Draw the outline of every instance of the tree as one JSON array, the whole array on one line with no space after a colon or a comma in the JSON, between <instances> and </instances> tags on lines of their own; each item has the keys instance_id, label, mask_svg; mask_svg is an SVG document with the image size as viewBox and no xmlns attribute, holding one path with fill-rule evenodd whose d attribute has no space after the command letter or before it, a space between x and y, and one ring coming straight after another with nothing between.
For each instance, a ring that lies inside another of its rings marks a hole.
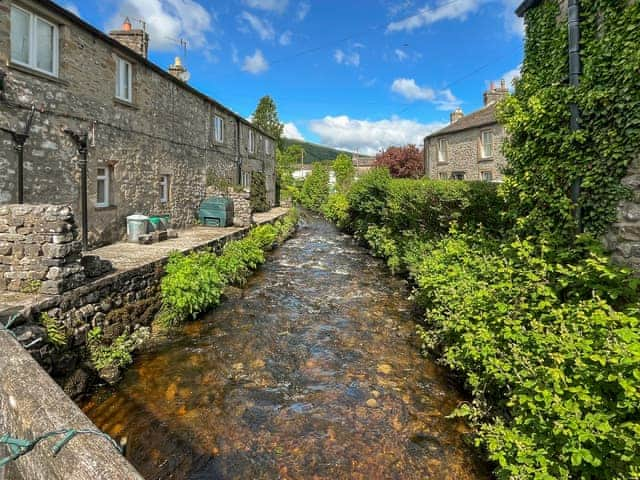
<instances>
[{"instance_id":1,"label":"tree","mask_svg":"<svg viewBox=\"0 0 640 480\"><path fill-rule=\"evenodd\" d=\"M353 165L352 158L346 154L340 153L333 162L333 168L336 178L336 187L339 192L344 192L349 189L355 176L355 168Z\"/></svg>"},{"instance_id":2,"label":"tree","mask_svg":"<svg viewBox=\"0 0 640 480\"><path fill-rule=\"evenodd\" d=\"M276 105L273 99L268 95L261 98L252 117L253 124L258 127L275 138L278 148L282 148L281 141L281 137L285 126L279 121Z\"/></svg>"},{"instance_id":3,"label":"tree","mask_svg":"<svg viewBox=\"0 0 640 480\"><path fill-rule=\"evenodd\" d=\"M329 171L327 167L320 163L314 163L311 174L305 180L301 191L300 202L307 208L319 212L326 201L330 193L329 178Z\"/></svg>"},{"instance_id":4,"label":"tree","mask_svg":"<svg viewBox=\"0 0 640 480\"><path fill-rule=\"evenodd\" d=\"M382 153L377 155L375 165L388 168L392 176L398 178L418 178L424 175L424 162L422 150L414 145L408 145L404 147L391 147Z\"/></svg>"}]
</instances>

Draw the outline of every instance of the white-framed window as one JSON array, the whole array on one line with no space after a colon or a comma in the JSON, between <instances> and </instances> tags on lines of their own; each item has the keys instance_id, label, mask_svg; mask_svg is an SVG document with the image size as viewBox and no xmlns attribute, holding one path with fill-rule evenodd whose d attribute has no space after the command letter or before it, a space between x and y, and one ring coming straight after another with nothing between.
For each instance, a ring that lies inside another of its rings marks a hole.
<instances>
[{"instance_id":1,"label":"white-framed window","mask_svg":"<svg viewBox=\"0 0 640 480\"><path fill-rule=\"evenodd\" d=\"M273 144L272 140L266 137L265 136L264 142L264 146L266 155L271 155L273 152Z\"/></svg>"},{"instance_id":2,"label":"white-framed window","mask_svg":"<svg viewBox=\"0 0 640 480\"><path fill-rule=\"evenodd\" d=\"M493 155L493 132L489 130L486 130L481 132L481 158L491 158Z\"/></svg>"},{"instance_id":3,"label":"white-framed window","mask_svg":"<svg viewBox=\"0 0 640 480\"><path fill-rule=\"evenodd\" d=\"M464 180L465 178L465 172L453 172L451 176L452 179L455 180Z\"/></svg>"},{"instance_id":4,"label":"white-framed window","mask_svg":"<svg viewBox=\"0 0 640 480\"><path fill-rule=\"evenodd\" d=\"M492 182L493 180L493 175L491 171L482 171L481 174L481 179L484 181L488 182Z\"/></svg>"},{"instance_id":5,"label":"white-framed window","mask_svg":"<svg viewBox=\"0 0 640 480\"><path fill-rule=\"evenodd\" d=\"M441 163L446 163L447 159L447 142L445 138L440 138L438 141L438 162Z\"/></svg>"},{"instance_id":6,"label":"white-framed window","mask_svg":"<svg viewBox=\"0 0 640 480\"><path fill-rule=\"evenodd\" d=\"M255 134L253 130L249 130L248 139L248 149L249 153L255 153Z\"/></svg>"},{"instance_id":7,"label":"white-framed window","mask_svg":"<svg viewBox=\"0 0 640 480\"><path fill-rule=\"evenodd\" d=\"M439 179L442 180L447 180L449 178L447 173L445 172L439 172Z\"/></svg>"},{"instance_id":8,"label":"white-framed window","mask_svg":"<svg viewBox=\"0 0 640 480\"><path fill-rule=\"evenodd\" d=\"M247 172L243 171L241 174L241 184L243 188L250 188L251 184L251 172Z\"/></svg>"},{"instance_id":9,"label":"white-framed window","mask_svg":"<svg viewBox=\"0 0 640 480\"><path fill-rule=\"evenodd\" d=\"M214 118L214 141L218 143L224 143L224 121L222 117L215 115Z\"/></svg>"},{"instance_id":10,"label":"white-framed window","mask_svg":"<svg viewBox=\"0 0 640 480\"><path fill-rule=\"evenodd\" d=\"M110 169L107 167L97 167L97 173L96 178L97 184L96 203L96 207L106 207L110 205Z\"/></svg>"},{"instance_id":11,"label":"white-framed window","mask_svg":"<svg viewBox=\"0 0 640 480\"><path fill-rule=\"evenodd\" d=\"M10 40L11 44L11 61L48 74L58 76L59 35L58 26L28 11L11 4L10 20L11 24Z\"/></svg>"},{"instance_id":12,"label":"white-framed window","mask_svg":"<svg viewBox=\"0 0 640 480\"><path fill-rule=\"evenodd\" d=\"M161 175L160 178L159 188L160 196L160 202L164 204L168 203L169 199L170 191L170 175Z\"/></svg>"},{"instance_id":13,"label":"white-framed window","mask_svg":"<svg viewBox=\"0 0 640 480\"><path fill-rule=\"evenodd\" d=\"M116 57L116 84L115 95L118 99L129 102L132 102L132 64L129 62L119 57Z\"/></svg>"}]
</instances>

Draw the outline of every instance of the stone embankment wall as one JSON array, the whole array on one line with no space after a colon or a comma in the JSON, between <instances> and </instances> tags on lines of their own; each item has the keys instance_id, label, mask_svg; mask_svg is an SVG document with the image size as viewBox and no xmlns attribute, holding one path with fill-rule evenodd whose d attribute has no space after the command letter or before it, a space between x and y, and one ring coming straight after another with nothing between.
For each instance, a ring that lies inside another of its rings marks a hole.
<instances>
[{"instance_id":1,"label":"stone embankment wall","mask_svg":"<svg viewBox=\"0 0 640 480\"><path fill-rule=\"evenodd\" d=\"M640 273L640 155L630 165L627 176L622 180L622 184L628 188L631 193L628 199L619 204L617 221L613 224L604 238L605 247L612 252L613 262L633 268L636 272Z\"/></svg>"},{"instance_id":2,"label":"stone embankment wall","mask_svg":"<svg viewBox=\"0 0 640 480\"><path fill-rule=\"evenodd\" d=\"M71 209L67 206L43 205L0 205L0 291L7 290L16 292L58 294L81 285L85 278L81 261L81 244L77 240L77 230Z\"/></svg>"}]
</instances>

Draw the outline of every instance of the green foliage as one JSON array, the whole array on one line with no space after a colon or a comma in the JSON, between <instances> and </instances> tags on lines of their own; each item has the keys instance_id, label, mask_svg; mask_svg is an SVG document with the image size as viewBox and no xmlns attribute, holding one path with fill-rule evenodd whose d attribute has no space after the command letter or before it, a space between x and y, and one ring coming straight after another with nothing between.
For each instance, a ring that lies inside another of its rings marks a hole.
<instances>
[{"instance_id":1,"label":"green foliage","mask_svg":"<svg viewBox=\"0 0 640 480\"><path fill-rule=\"evenodd\" d=\"M59 323L53 318L45 312L40 313L40 322L45 328L48 342L57 348L61 348L67 346L67 337L64 326Z\"/></svg>"},{"instance_id":2,"label":"green foliage","mask_svg":"<svg viewBox=\"0 0 640 480\"><path fill-rule=\"evenodd\" d=\"M252 123L275 138L278 146L280 146L281 138L284 129L284 125L279 120L275 101L268 95L261 98L252 116Z\"/></svg>"},{"instance_id":3,"label":"green foliage","mask_svg":"<svg viewBox=\"0 0 640 480\"><path fill-rule=\"evenodd\" d=\"M555 479L586 478L609 479L638 478L640 466L640 323L636 310L624 311L618 308L629 302L637 302L637 282L628 271L612 267L600 253L573 252L571 262L562 261L547 245L518 240L504 246L482 236L455 234L423 249L422 258L413 257L412 275L416 285L415 298L426 311L426 329L421 330L426 346L442 352L444 363L464 375L474 396L473 405L466 405L459 413L479 421L479 442L498 465L497 478L506 480L516 478Z\"/></svg>"},{"instance_id":4,"label":"green foliage","mask_svg":"<svg viewBox=\"0 0 640 480\"><path fill-rule=\"evenodd\" d=\"M364 174L352 187L347 196L349 204L350 217L353 219L354 223L353 227L356 233L363 234L367 229L370 224L382 224L382 213L386 205L386 198L388 189L391 182L391 176L388 170L384 168L375 168Z\"/></svg>"},{"instance_id":5,"label":"green foliage","mask_svg":"<svg viewBox=\"0 0 640 480\"><path fill-rule=\"evenodd\" d=\"M336 158L333 163L332 167L336 177L336 188L338 192L347 192L349 189L355 177L356 171L351 157L341 152Z\"/></svg>"},{"instance_id":6,"label":"green foliage","mask_svg":"<svg viewBox=\"0 0 640 480\"><path fill-rule=\"evenodd\" d=\"M568 66L567 62L568 34L565 16L560 16L558 2L544 2L526 13L527 33L522 79L518 81L515 94L501 105L499 117L510 133L503 149L510 164L504 187L507 200L513 207L511 213L522 233L538 235L551 234L564 243L571 243L577 230L571 198L571 186L577 179L583 184L579 201L584 217L584 230L599 236L615 218L617 203L628 194L619 182L640 148L640 76L638 70L640 63L640 3L621 0L585 0L580 2L581 20L581 55L583 71L579 88L567 84ZM580 131L571 133L569 104L573 102L580 108Z\"/></svg>"},{"instance_id":7,"label":"green foliage","mask_svg":"<svg viewBox=\"0 0 640 480\"><path fill-rule=\"evenodd\" d=\"M210 309L219 304L225 287L230 284L243 284L250 273L265 261L264 251L272 247L276 242L281 241L292 233L297 223L298 214L295 210L274 225L264 225L256 227L243 239L226 243L220 256L208 251L193 252L187 255L177 252L171 254L161 283L162 309L159 315L159 322L166 327L171 327Z\"/></svg>"},{"instance_id":8,"label":"green foliage","mask_svg":"<svg viewBox=\"0 0 640 480\"><path fill-rule=\"evenodd\" d=\"M126 332L117 337L111 344L105 344L103 332L99 327L94 327L88 334L87 341L91 362L95 369L99 371L108 367L123 368L131 364L133 361L131 354L142 342L149 334L148 329L140 329L132 334Z\"/></svg>"},{"instance_id":9,"label":"green foliage","mask_svg":"<svg viewBox=\"0 0 640 480\"><path fill-rule=\"evenodd\" d=\"M251 175L250 203L253 212L267 212L270 208L267 198L267 193L265 176L263 172L254 171Z\"/></svg>"},{"instance_id":10,"label":"green foliage","mask_svg":"<svg viewBox=\"0 0 640 480\"><path fill-rule=\"evenodd\" d=\"M305 180L300 193L300 200L303 206L309 209L317 212L321 211L323 205L326 201L330 193L329 178L329 171L327 167L319 163L315 163L311 173Z\"/></svg>"},{"instance_id":11,"label":"green foliage","mask_svg":"<svg viewBox=\"0 0 640 480\"><path fill-rule=\"evenodd\" d=\"M282 191L282 198L297 198L299 192L297 183L293 176L293 172L296 168L303 156L303 150L301 146L297 145L292 145L283 150L278 149L276 152L276 168Z\"/></svg>"},{"instance_id":12,"label":"green foliage","mask_svg":"<svg viewBox=\"0 0 640 480\"><path fill-rule=\"evenodd\" d=\"M39 292L42 285L42 281L38 280L30 280L26 281L23 281L20 290L22 293L29 294L34 294Z\"/></svg>"},{"instance_id":13,"label":"green foliage","mask_svg":"<svg viewBox=\"0 0 640 480\"><path fill-rule=\"evenodd\" d=\"M326 202L322 207L322 213L326 218L336 224L339 228L343 229L347 227L349 220L349 204L346 196L342 193L333 193L328 197Z\"/></svg>"}]
</instances>

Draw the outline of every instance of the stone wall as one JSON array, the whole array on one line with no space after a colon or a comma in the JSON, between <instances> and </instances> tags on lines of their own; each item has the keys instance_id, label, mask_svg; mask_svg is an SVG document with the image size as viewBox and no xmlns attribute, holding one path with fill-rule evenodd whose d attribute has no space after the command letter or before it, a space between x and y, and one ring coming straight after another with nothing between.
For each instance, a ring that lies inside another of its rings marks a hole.
<instances>
[{"instance_id":1,"label":"stone wall","mask_svg":"<svg viewBox=\"0 0 640 480\"><path fill-rule=\"evenodd\" d=\"M447 144L447 162L438 162L438 142L441 137L425 138L426 175L430 178L437 179L441 178L441 174L449 178L455 172L465 173L465 180L482 180L482 172L491 172L494 181L502 181L502 170L506 165L506 160L502 153L502 146L505 136L504 128L498 124L495 124L480 128L475 128L446 134ZM491 130L493 134L493 156L489 158L481 158L481 131Z\"/></svg>"},{"instance_id":2,"label":"stone wall","mask_svg":"<svg viewBox=\"0 0 640 480\"><path fill-rule=\"evenodd\" d=\"M226 192L222 192L215 187L208 187L206 197L221 196L229 198L233 201L234 216L233 221L233 225L236 227L247 227L252 225L253 221L250 197L250 192L244 191L236 191L230 187Z\"/></svg>"},{"instance_id":3,"label":"stone wall","mask_svg":"<svg viewBox=\"0 0 640 480\"><path fill-rule=\"evenodd\" d=\"M627 176L622 180L622 184L629 188L631 192L630 198L620 203L616 221L610 228L603 240L605 246L612 254L613 261L619 264L628 266L640 273L640 155L630 165Z\"/></svg>"},{"instance_id":4,"label":"stone wall","mask_svg":"<svg viewBox=\"0 0 640 480\"><path fill-rule=\"evenodd\" d=\"M171 76L128 49L80 24L44 2L25 0L20 4L59 26L59 73L55 77L12 63L10 57L10 20L8 0L0 0L0 64L6 74L6 99L0 103L0 126L22 131L32 104L38 108L24 154L24 189L26 202L69 204L78 212L80 175L76 146L62 129L85 130L90 134L88 160L89 242L96 246L123 239L126 232L125 217L134 213L170 214L173 227L183 227L195 222L197 209L205 194L207 175L237 183L240 171L265 171L271 199L275 190L275 153L266 153L265 136L240 116ZM9 135L0 134L0 204L16 202L16 153ZM115 70L118 57L132 63L132 103L115 99ZM108 169L110 179L108 207L96 206L98 168ZM223 119L224 131L222 143L214 140L213 119L216 114ZM160 178L164 174L170 178L169 200L162 204L160 196ZM249 130L255 133L255 152L248 151Z\"/></svg>"},{"instance_id":5,"label":"stone wall","mask_svg":"<svg viewBox=\"0 0 640 480\"><path fill-rule=\"evenodd\" d=\"M67 206L43 205L0 205L0 291L7 290L16 292L57 294L78 286L85 280L84 269L81 263L81 245L77 238L78 234L71 209Z\"/></svg>"}]
</instances>

